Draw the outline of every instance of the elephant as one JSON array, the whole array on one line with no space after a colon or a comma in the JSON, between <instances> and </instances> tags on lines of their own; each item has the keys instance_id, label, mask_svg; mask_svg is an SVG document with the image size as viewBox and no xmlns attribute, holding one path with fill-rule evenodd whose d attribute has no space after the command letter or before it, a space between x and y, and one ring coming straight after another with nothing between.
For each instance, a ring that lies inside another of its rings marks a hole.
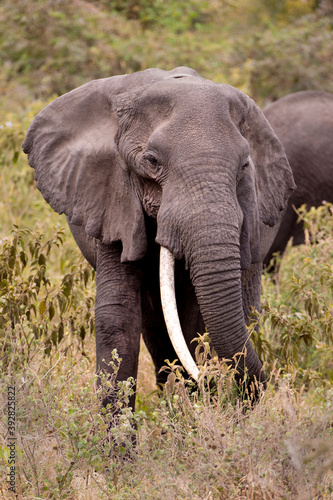
<instances>
[{"instance_id":1,"label":"elephant","mask_svg":"<svg viewBox=\"0 0 333 500\"><path fill-rule=\"evenodd\" d=\"M304 232L302 223L297 223L298 216L293 207L298 208L305 203L308 208L321 205L324 200L333 203L333 94L321 91L301 91L286 96L265 107L263 112L283 145L292 169L297 189L289 199L287 210L281 221L279 230L269 251L264 260L264 265L268 268L274 253L278 252L283 253L288 241L292 236L294 245L304 243ZM276 266L272 265L271 270Z\"/></svg>"},{"instance_id":2,"label":"elephant","mask_svg":"<svg viewBox=\"0 0 333 500\"><path fill-rule=\"evenodd\" d=\"M137 376L140 338L141 333L155 365L157 385L165 383L167 374L160 371L166 360L180 359L189 377L198 379L198 369L193 359L195 347L191 339L207 330L218 357L236 366L240 380L265 382L262 364L249 338L246 322L252 306L260 310L262 261L274 238L280 218L295 187L292 173L282 145L258 106L243 92L226 84L215 83L200 76L191 68L179 67L169 71L154 68L131 74L114 76L89 82L54 100L38 114L30 125L22 147L35 173L38 189L55 211L66 214L71 231L82 253L96 271L95 317L97 373L113 373L110 367L111 353L116 348L121 361L117 381ZM116 395L111 392L102 403L115 405ZM159 289L159 253L161 257L160 273L163 287ZM134 409L135 393L128 404Z\"/></svg>"}]
</instances>

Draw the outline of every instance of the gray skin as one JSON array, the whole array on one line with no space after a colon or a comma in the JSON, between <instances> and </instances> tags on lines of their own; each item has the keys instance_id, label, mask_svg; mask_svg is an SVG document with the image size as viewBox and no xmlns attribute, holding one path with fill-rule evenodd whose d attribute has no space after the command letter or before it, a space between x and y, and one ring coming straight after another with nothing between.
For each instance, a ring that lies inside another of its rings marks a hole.
<instances>
[{"instance_id":1,"label":"gray skin","mask_svg":"<svg viewBox=\"0 0 333 500\"><path fill-rule=\"evenodd\" d=\"M161 309L158 274L158 257L160 244L170 250L176 259L176 291L180 320L189 349L194 354L195 345L190 341L206 327L219 357L229 359L246 348L245 364L250 379L264 380L262 365L249 340L246 325L251 306L260 309L260 291L262 260L275 236L277 224L295 186L289 164L279 141L261 111L251 99L235 88L203 79L192 69L181 67L168 72L158 69L93 81L53 101L38 115L30 126L23 147L35 172L38 187L47 201L57 212L66 214L74 237L83 254L95 269L97 286L95 310L96 330L97 370L107 370L112 350L116 348L122 361L118 375L119 380L137 376L140 331L155 363L157 383L165 382L166 373L158 373L166 359L173 360L176 356L168 337ZM238 366L241 378L245 368L243 355ZM103 403L113 402L112 394ZM129 403L134 407L134 396Z\"/></svg>"},{"instance_id":2,"label":"gray skin","mask_svg":"<svg viewBox=\"0 0 333 500\"><path fill-rule=\"evenodd\" d=\"M297 223L298 216L293 207L298 208L305 203L308 208L321 205L323 201L333 202L333 95L325 92L315 91L304 91L285 96L264 109L264 113L283 145L292 169L297 189L289 199L287 210L282 219L278 233L264 261L265 265L268 266L275 252L283 253L288 241L292 236L294 245L304 243L304 232L302 223Z\"/></svg>"}]
</instances>

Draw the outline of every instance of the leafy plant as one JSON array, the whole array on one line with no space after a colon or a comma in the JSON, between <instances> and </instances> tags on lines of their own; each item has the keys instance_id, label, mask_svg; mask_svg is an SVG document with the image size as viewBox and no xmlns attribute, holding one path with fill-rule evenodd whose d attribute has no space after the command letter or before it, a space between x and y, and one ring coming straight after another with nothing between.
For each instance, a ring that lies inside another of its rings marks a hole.
<instances>
[{"instance_id":1,"label":"leafy plant","mask_svg":"<svg viewBox=\"0 0 333 500\"><path fill-rule=\"evenodd\" d=\"M333 240L333 219L332 204L327 204L307 211L305 206L299 210L300 216L304 222L307 244L290 250L290 255L283 257L283 264L277 277L278 283L278 295L272 296L267 294L273 285L271 275L266 275L264 282L264 302L258 338L264 338L264 347L261 351L261 355L271 367L277 360L283 371L290 372L295 370L300 378L301 383L320 385L333 382L333 366L331 362L333 351L333 310L332 306L333 294L333 267L330 263L333 256L332 246Z\"/></svg>"},{"instance_id":2,"label":"leafy plant","mask_svg":"<svg viewBox=\"0 0 333 500\"><path fill-rule=\"evenodd\" d=\"M148 1L144 0L129 1L125 0L117 0L113 1L104 1L111 9L121 13L128 19L134 19L139 20L140 24L145 28L153 28L160 27L168 29L168 31L178 33L195 28L211 19L212 13L218 10L216 6L211 7L209 2L201 2L197 0L164 2L161 0Z\"/></svg>"},{"instance_id":3,"label":"leafy plant","mask_svg":"<svg viewBox=\"0 0 333 500\"><path fill-rule=\"evenodd\" d=\"M82 293L87 291L87 287L94 275L89 266L82 263L75 266L58 281L56 277L49 276L49 262L54 251L58 252L63 243L64 233L62 229L56 231L52 239L44 241L42 234L34 234L27 230L19 230L16 226L13 231L13 236L3 241L0 256L0 302L1 306L0 325L0 335L2 339L2 362L5 366L15 361L17 353L29 363L31 357L32 347L36 342L42 345L46 355L50 355L51 351L66 338L75 343L83 349L87 332L92 333L94 329L93 314L93 299L88 293L86 297ZM20 348L15 354L11 348L11 341L13 337L17 338L16 348Z\"/></svg>"}]
</instances>

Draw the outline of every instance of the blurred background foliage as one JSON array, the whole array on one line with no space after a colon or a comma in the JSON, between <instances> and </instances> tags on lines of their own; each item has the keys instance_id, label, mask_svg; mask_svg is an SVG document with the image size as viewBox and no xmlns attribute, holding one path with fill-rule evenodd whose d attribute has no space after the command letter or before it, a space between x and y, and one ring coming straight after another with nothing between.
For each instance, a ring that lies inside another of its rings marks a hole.
<instances>
[{"instance_id":1,"label":"blurred background foliage","mask_svg":"<svg viewBox=\"0 0 333 500\"><path fill-rule=\"evenodd\" d=\"M0 61L2 69L0 77L0 104L2 110L17 111L33 100L38 99L44 100L68 91L92 79L142 70L148 67L171 69L179 65L190 65L204 77L236 86L248 93L261 105L291 92L307 89L321 89L333 91L333 39L332 35L333 17L333 0L214 0L210 1L192 0L90 0L2 0L0 6Z\"/></svg>"}]
</instances>

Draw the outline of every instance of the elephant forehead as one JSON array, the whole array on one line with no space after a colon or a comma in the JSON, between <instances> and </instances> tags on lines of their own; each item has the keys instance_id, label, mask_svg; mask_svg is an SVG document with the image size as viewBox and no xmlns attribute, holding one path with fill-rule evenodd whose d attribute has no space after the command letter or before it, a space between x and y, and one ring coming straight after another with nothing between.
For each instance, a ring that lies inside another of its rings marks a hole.
<instances>
[{"instance_id":1,"label":"elephant forehead","mask_svg":"<svg viewBox=\"0 0 333 500\"><path fill-rule=\"evenodd\" d=\"M138 100L141 109L149 111L153 107L155 112L155 106L166 107L174 109L186 109L188 113L194 113L198 112L202 114L209 112L229 113L230 108L238 107L241 112L241 107L237 90L227 85L215 83L200 77L189 76L178 78L168 78L162 81L154 83L142 93Z\"/></svg>"}]
</instances>

